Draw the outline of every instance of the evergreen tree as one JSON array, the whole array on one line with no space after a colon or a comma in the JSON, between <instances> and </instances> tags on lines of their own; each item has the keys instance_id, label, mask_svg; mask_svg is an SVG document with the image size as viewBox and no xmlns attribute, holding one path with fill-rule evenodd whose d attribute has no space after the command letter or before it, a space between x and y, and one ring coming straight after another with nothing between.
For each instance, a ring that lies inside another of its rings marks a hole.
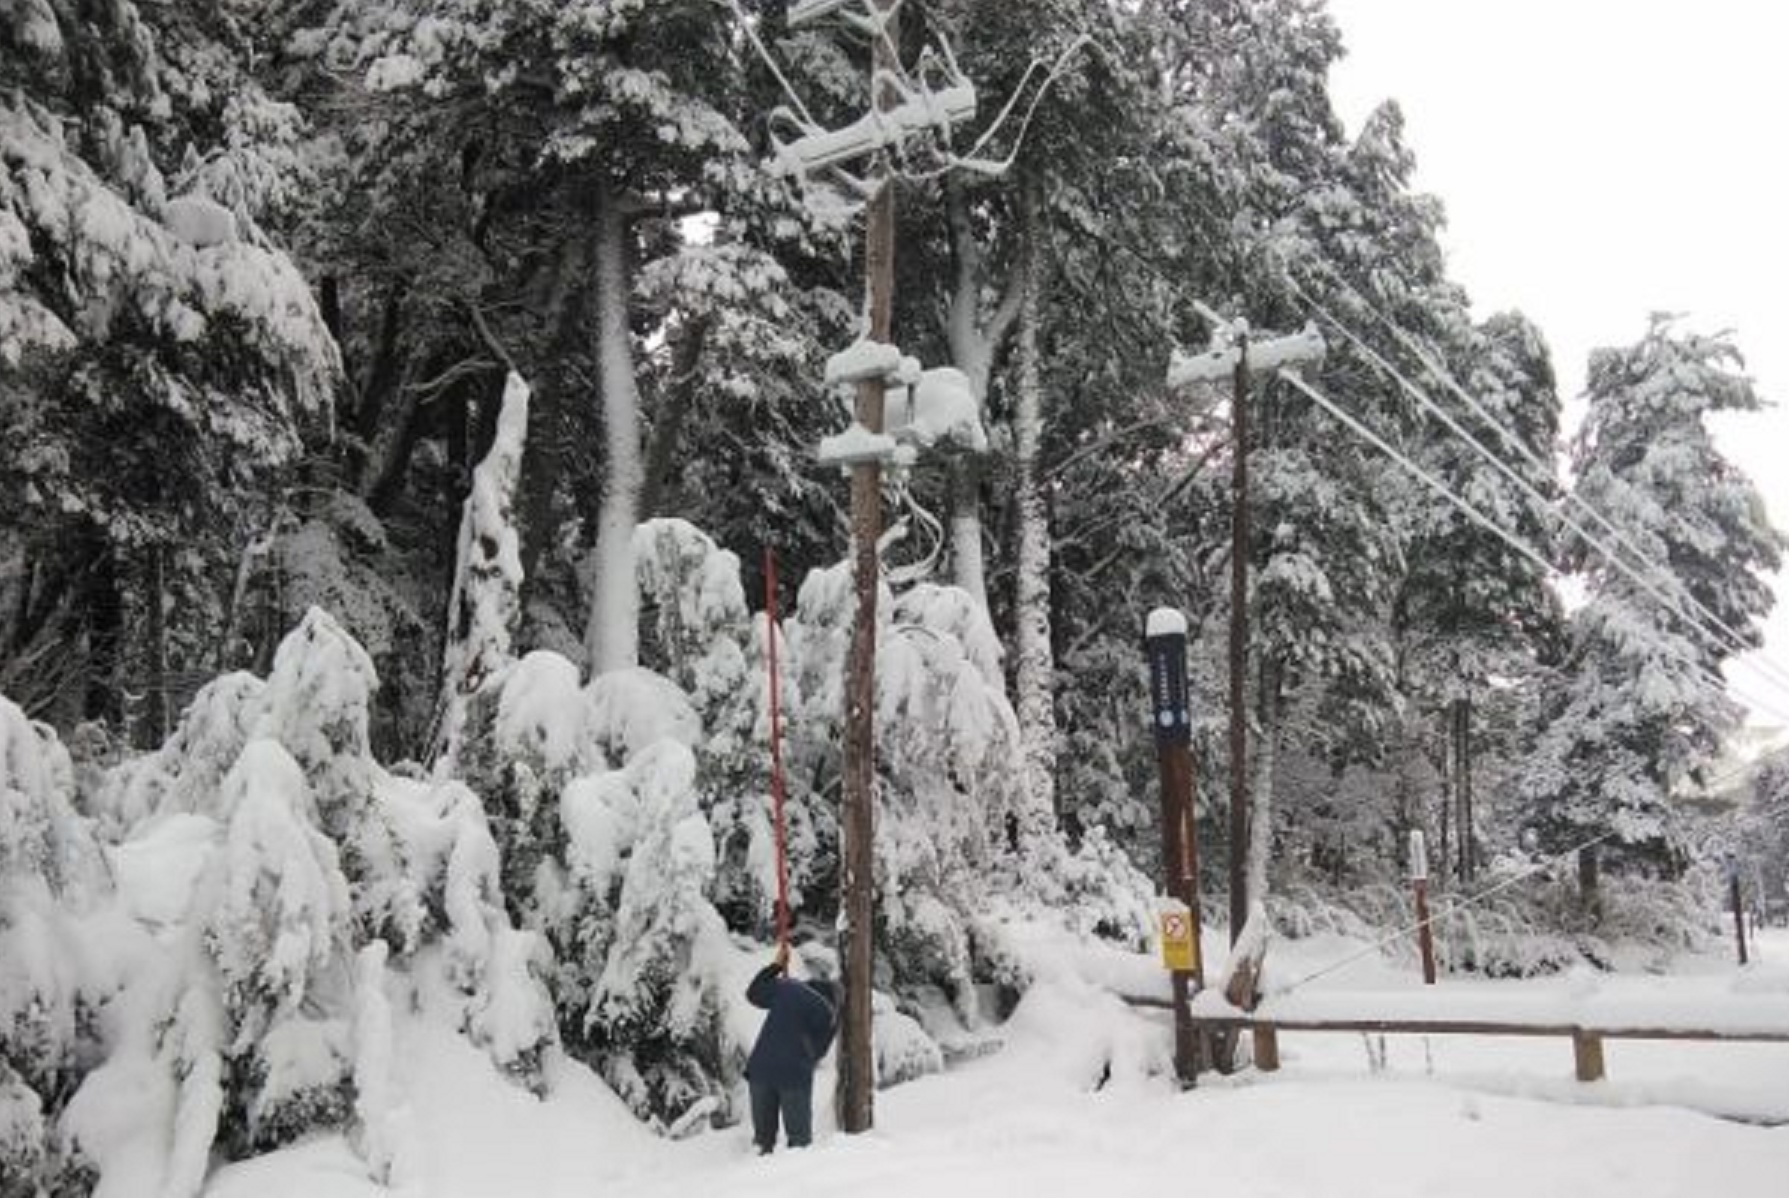
<instances>
[{"instance_id":1,"label":"evergreen tree","mask_svg":"<svg viewBox=\"0 0 1789 1198\"><path fill-rule=\"evenodd\" d=\"M1441 811L1440 857L1447 858L1450 835L1458 844L1459 873L1468 878L1484 849L1476 848L1471 796L1477 787L1471 766L1476 707L1489 698L1492 686L1508 687L1530 678L1556 648L1562 617L1541 565L1431 493L1413 499L1408 518L1412 537L1397 606L1402 674L1414 698L1441 728L1452 803ZM1537 329L1519 314L1499 314L1473 332L1463 386L1493 422L1440 399L1458 424L1515 475L1498 470L1458 433L1432 420L1419 460L1433 474L1495 524L1548 561L1553 559L1554 518L1544 501L1558 489L1550 466L1561 410L1546 347Z\"/></svg>"},{"instance_id":2,"label":"evergreen tree","mask_svg":"<svg viewBox=\"0 0 1789 1198\"><path fill-rule=\"evenodd\" d=\"M91 13L70 4L12 6L0 20L0 260L0 414L11 432L0 452L0 524L29 532L4 546L26 580L0 646L0 683L44 714L131 721L143 742L159 743L195 681L220 664L214 653L229 569L259 522L261 501L292 465L307 430L327 427L338 366L336 348L298 270L260 224L289 207L305 176L294 151L301 124L296 110L270 100L244 69L249 37L233 4L140 7L126 0ZM124 711L125 691L144 696L138 709Z\"/></svg>"},{"instance_id":3,"label":"evergreen tree","mask_svg":"<svg viewBox=\"0 0 1789 1198\"><path fill-rule=\"evenodd\" d=\"M1728 339L1683 333L1661 315L1638 344L1591 355L1586 421L1574 445L1577 495L1618 529L1593 546L1577 535L1566 539L1567 560L1585 576L1590 599L1572 618L1562 686L1537 744L1537 767L1523 786L1545 847L1556 852L1603 840L1580 851L1581 877L1588 896L1595 893L1599 856L1621 866L1674 877L1686 859L1673 817L1672 796L1704 773L1740 714L1719 683L1719 665L1740 648L1712 629L1691 600L1752 646L1772 600L1764 576L1779 563L1781 538L1767 523L1755 486L1716 450L1705 419L1718 411L1755 411L1762 404Z\"/></svg>"}]
</instances>

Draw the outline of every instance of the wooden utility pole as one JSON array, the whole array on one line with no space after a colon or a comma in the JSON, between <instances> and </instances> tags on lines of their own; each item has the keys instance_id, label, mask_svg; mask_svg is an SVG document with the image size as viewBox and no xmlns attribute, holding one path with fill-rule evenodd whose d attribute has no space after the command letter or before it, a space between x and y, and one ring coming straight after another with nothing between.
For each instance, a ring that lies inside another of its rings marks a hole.
<instances>
[{"instance_id":1,"label":"wooden utility pole","mask_svg":"<svg viewBox=\"0 0 1789 1198\"><path fill-rule=\"evenodd\" d=\"M1167 380L1170 389L1220 381L1227 374L1232 382L1232 494L1231 597L1229 652L1229 759L1231 794L1229 849L1230 935L1233 945L1243 933L1251 903L1248 875L1251 814L1247 759L1246 679L1248 655L1248 568L1251 554L1248 491L1248 456L1250 447L1249 392L1252 366L1269 372L1321 360L1326 348L1316 328L1308 325L1302 332L1253 342L1245 320L1226 321L1206 305L1196 305L1214 326L1213 347L1200 355L1172 355Z\"/></svg>"},{"instance_id":2,"label":"wooden utility pole","mask_svg":"<svg viewBox=\"0 0 1789 1198\"><path fill-rule=\"evenodd\" d=\"M1167 384L1172 389L1203 383L1215 383L1228 374L1232 382L1232 477L1233 499L1229 668L1231 808L1229 830L1230 944L1237 945L1246 927L1253 899L1249 885L1252 812L1247 753L1246 678L1248 655L1248 570L1251 553L1248 498L1249 398L1251 366L1269 372L1320 360L1326 350L1321 336L1311 324L1300 333L1253 341L1245 320L1226 321L1206 305L1194 303L1214 327L1213 347L1200 355L1171 355ZM1246 959L1233 952L1224 996L1241 1009L1253 1010L1265 938L1257 938ZM1277 1044L1270 1026L1255 1029L1255 1060L1264 1070L1277 1063ZM1234 1029L1213 1043L1214 1065L1225 1072L1234 1067ZM1274 695L1272 677L1263 677L1262 696Z\"/></svg>"},{"instance_id":3,"label":"wooden utility pole","mask_svg":"<svg viewBox=\"0 0 1789 1198\"><path fill-rule=\"evenodd\" d=\"M1238 320L1233 327L1236 358L1233 373L1232 430L1232 487L1231 606L1229 628L1229 760L1231 791L1228 876L1231 944L1237 943L1248 917L1250 897L1248 893L1249 793L1247 774L1246 679L1248 643L1247 581L1250 550L1248 489L1249 411L1248 327Z\"/></svg>"},{"instance_id":4,"label":"wooden utility pole","mask_svg":"<svg viewBox=\"0 0 1789 1198\"><path fill-rule=\"evenodd\" d=\"M1194 819L1186 665L1187 624L1183 613L1163 607L1150 613L1146 626L1146 647L1151 678L1152 721L1157 745L1162 804L1162 864L1164 892L1184 909L1168 913L1163 920L1164 957L1168 957L1171 937L1166 921L1184 917L1187 954L1170 965L1175 1027L1175 1073L1185 1087L1193 1084L1204 1060L1189 1010L1190 990L1204 987L1200 920L1197 841Z\"/></svg>"},{"instance_id":5,"label":"wooden utility pole","mask_svg":"<svg viewBox=\"0 0 1789 1198\"><path fill-rule=\"evenodd\" d=\"M867 1132L873 1125L874 1066L871 1001L873 979L875 771L874 732L877 596L880 579L878 545L882 530L881 461L868 459L852 466L850 511L856 608L847 664L842 813L842 973L845 992L838 1061L837 1110L839 1125L847 1133ZM865 244L868 338L885 343L892 342L895 234L894 181L884 152L876 167L877 187L868 205ZM894 73L896 35L893 0L872 0L883 31L873 38L871 83L875 107L886 111L897 99L879 80ZM855 422L879 435L884 425L885 379L876 376L857 384Z\"/></svg>"}]
</instances>

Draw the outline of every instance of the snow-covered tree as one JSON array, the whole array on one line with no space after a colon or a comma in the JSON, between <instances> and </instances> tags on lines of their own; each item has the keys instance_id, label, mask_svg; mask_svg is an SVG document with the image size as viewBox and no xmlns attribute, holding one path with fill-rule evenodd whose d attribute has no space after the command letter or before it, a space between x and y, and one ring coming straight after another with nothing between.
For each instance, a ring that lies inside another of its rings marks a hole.
<instances>
[{"instance_id":1,"label":"snow-covered tree","mask_svg":"<svg viewBox=\"0 0 1789 1198\"><path fill-rule=\"evenodd\" d=\"M576 666L556 654L537 650L504 669L471 705L463 761L491 807L503 857L503 896L523 927L542 935L554 954L549 977L560 1031L568 1048L597 1068L640 1115L673 1121L699 1101L723 1099L742 1051L722 1017L727 1004L720 965L725 926L709 895L715 876L716 838L699 801L695 745L703 729L692 701L672 680L643 669L610 671L581 686Z\"/></svg>"},{"instance_id":2,"label":"snow-covered tree","mask_svg":"<svg viewBox=\"0 0 1789 1198\"><path fill-rule=\"evenodd\" d=\"M1411 497L1409 562L1397 602L1402 674L1419 705L1441 721L1451 800L1441 812L1438 858L1447 860L1452 839L1462 877L1469 877L1485 850L1475 839L1473 748L1475 709L1495 686L1508 687L1533 676L1538 662L1549 657L1558 639L1561 616L1541 564L1429 493ZM1474 330L1463 385L1498 428L1457 404L1447 403L1456 422L1515 475L1500 472L1454 430L1434 424L1422 457L1425 468L1521 544L1551 561L1555 519L1543 501L1558 490L1551 468L1560 409L1545 345L1534 326L1518 314L1502 314Z\"/></svg>"},{"instance_id":3,"label":"snow-covered tree","mask_svg":"<svg viewBox=\"0 0 1789 1198\"><path fill-rule=\"evenodd\" d=\"M15 645L55 643L76 651L48 655L8 652L8 688L28 687L32 709L122 720L121 683L146 696L131 715L143 740L160 742L189 686L183 679L214 665L206 625L219 610L216 575L248 538L259 500L296 458L305 433L327 428L338 367L336 348L296 266L258 223L289 202L303 177L293 149L301 123L295 110L270 100L246 73L247 34L233 6L213 2L174 9L123 2L90 14L66 4L13 6L0 19L0 41L9 46L0 73L0 313L0 411L12 432L0 454L0 509L8 526L32 531L18 546L31 579Z\"/></svg>"},{"instance_id":4,"label":"snow-covered tree","mask_svg":"<svg viewBox=\"0 0 1789 1198\"><path fill-rule=\"evenodd\" d=\"M75 1180L54 1135L58 1119L96 1046L86 1013L98 994L80 953L69 949L80 940L79 922L109 891L107 872L88 825L74 807L74 777L68 753L48 727L30 721L16 704L0 697L0 960L7 964L0 971L0 1176L0 1194L35 1195Z\"/></svg>"},{"instance_id":5,"label":"snow-covered tree","mask_svg":"<svg viewBox=\"0 0 1789 1198\"><path fill-rule=\"evenodd\" d=\"M434 145L451 144L468 108L481 116L470 137L460 134L460 187L477 197L463 249L474 269L462 282L466 304L520 290L545 325L517 330L530 343L525 358L545 360L564 330L589 329L596 396L578 399L597 413L602 442L601 502L583 515L594 530L593 594L583 639L592 670L625 669L637 663L637 620L632 547L646 483L648 397L634 323L646 308L642 296L678 285L697 303L660 317L683 349L699 357L708 333L730 323L713 319L712 309L757 310L772 323L788 314L778 288L785 275L752 232L750 209L774 208L779 191L738 122L744 67L730 12L692 0L646 5L593 0L571 5L530 3L493 8L456 0L406 0L367 11L340 13L314 36L316 51L363 69L366 88L412 94L418 136ZM694 244L672 219L706 211L720 217L710 244ZM675 438L688 380L670 382L658 431ZM552 420L571 401L548 372L539 381L542 421ZM781 226L787 239L803 236L804 222L785 204ZM547 431L529 441L550 448L563 439ZM699 303L703 291L725 305Z\"/></svg>"},{"instance_id":6,"label":"snow-covered tree","mask_svg":"<svg viewBox=\"0 0 1789 1198\"><path fill-rule=\"evenodd\" d=\"M351 1131L381 1171L393 1165L387 1081L376 1060L391 1031L376 1015L390 962L423 1009L458 1027L521 1085L544 1087L546 1055L558 1040L545 980L544 942L510 922L501 892L497 845L478 799L457 781L418 782L387 773L371 756L368 715L377 681L366 653L325 614L315 611L283 642L268 680L228 674L202 690L175 733L158 751L118 765L95 789L93 798L118 871L122 925L100 927L113 958L94 986L106 1036L103 1067L84 1078L67 1120L76 1163L103 1176L120 1170L161 1177L165 1193L196 1193L214 1150L239 1158L326 1127ZM358 959L374 944L379 970Z\"/></svg>"},{"instance_id":7,"label":"snow-covered tree","mask_svg":"<svg viewBox=\"0 0 1789 1198\"><path fill-rule=\"evenodd\" d=\"M221 841L194 896L206 954L216 969L225 1021L223 1048L232 1107L220 1115L220 1130L237 1156L275 1146L313 1128L343 1125L350 1111L350 1051L345 1020L327 1015L333 997L350 985L349 894L336 846L322 834L306 780L296 760L274 741L252 740L222 782L220 803L229 816Z\"/></svg>"},{"instance_id":8,"label":"snow-covered tree","mask_svg":"<svg viewBox=\"0 0 1789 1198\"><path fill-rule=\"evenodd\" d=\"M509 376L492 446L476 470L461 522L454 589L448 605L449 623L436 741L439 758L445 760L445 771L451 774L464 726L466 701L511 658L511 641L519 616L522 570L513 510L525 444L529 388L513 371Z\"/></svg>"},{"instance_id":9,"label":"snow-covered tree","mask_svg":"<svg viewBox=\"0 0 1789 1198\"><path fill-rule=\"evenodd\" d=\"M1683 848L1674 830L1672 795L1708 768L1740 713L1719 684L1721 662L1758 639L1758 625L1773 603L1765 577L1780 561L1781 537L1768 523L1754 484L1715 448L1706 419L1716 411L1755 411L1762 404L1728 339L1681 332L1669 317L1655 317L1646 336L1632 347L1599 350L1591 357L1586 421L1574 445L1577 496L1619 531L1596 531L1597 545L1570 534L1565 550L1587 582L1589 601L1573 615L1562 686L1539 739L1536 766L1523 788L1543 843L1553 852L1579 849L1586 892L1595 893L1597 860L1671 876L1683 867Z\"/></svg>"}]
</instances>

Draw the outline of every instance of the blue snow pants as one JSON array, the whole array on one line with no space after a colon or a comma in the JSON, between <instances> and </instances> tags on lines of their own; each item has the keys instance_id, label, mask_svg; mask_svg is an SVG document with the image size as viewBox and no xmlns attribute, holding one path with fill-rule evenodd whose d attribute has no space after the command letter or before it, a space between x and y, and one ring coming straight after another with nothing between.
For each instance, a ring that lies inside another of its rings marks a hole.
<instances>
[{"instance_id":1,"label":"blue snow pants","mask_svg":"<svg viewBox=\"0 0 1789 1198\"><path fill-rule=\"evenodd\" d=\"M812 1122L811 1110L812 1081L810 1077L797 1085L777 1087L753 1079L749 1084L754 1142L760 1153L770 1153L775 1147L780 1116L789 1148L807 1147L811 1142Z\"/></svg>"}]
</instances>

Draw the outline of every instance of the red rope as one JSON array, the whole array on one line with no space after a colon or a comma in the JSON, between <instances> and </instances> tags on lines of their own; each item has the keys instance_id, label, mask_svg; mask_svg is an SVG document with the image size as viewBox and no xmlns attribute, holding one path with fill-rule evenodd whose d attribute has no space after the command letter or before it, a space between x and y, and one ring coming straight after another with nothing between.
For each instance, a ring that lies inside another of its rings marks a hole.
<instances>
[{"instance_id":1,"label":"red rope","mask_svg":"<svg viewBox=\"0 0 1789 1198\"><path fill-rule=\"evenodd\" d=\"M764 553L766 601L765 605L770 711L771 786L774 818L774 834L777 892L776 901L776 928L778 944L786 948L789 941L789 915L787 897L787 870L785 840L784 787L780 745L780 696L777 660L776 595L775 552L767 546Z\"/></svg>"}]
</instances>

